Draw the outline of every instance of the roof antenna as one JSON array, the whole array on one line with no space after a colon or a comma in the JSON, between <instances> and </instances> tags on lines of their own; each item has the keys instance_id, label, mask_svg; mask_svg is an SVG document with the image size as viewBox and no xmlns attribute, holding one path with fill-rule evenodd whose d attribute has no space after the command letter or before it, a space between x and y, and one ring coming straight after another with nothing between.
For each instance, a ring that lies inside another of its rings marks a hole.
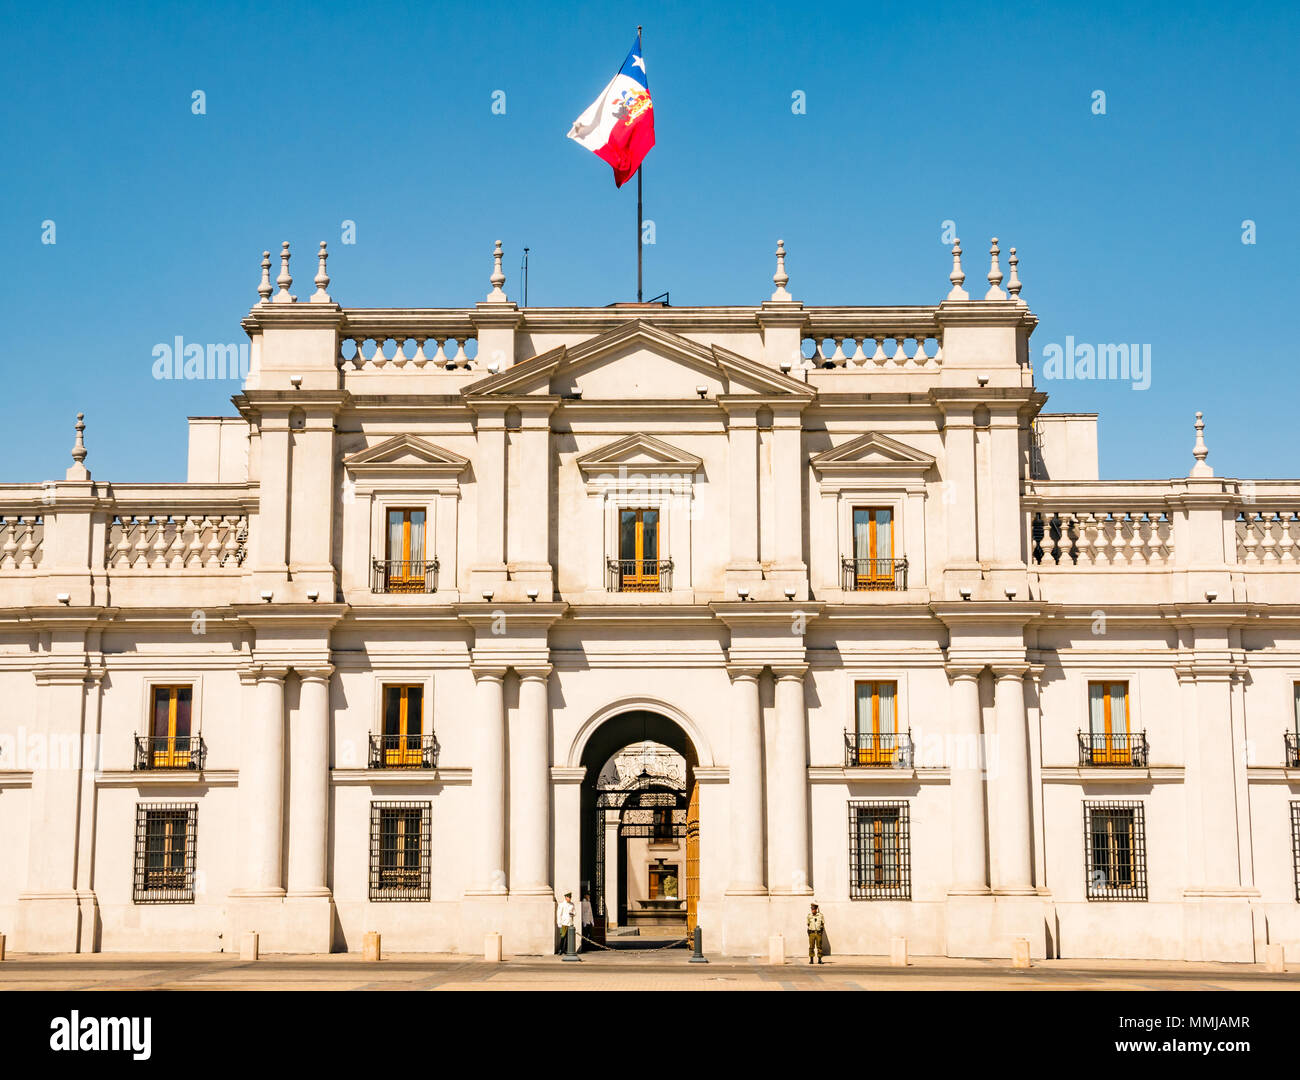
<instances>
[{"instance_id":1,"label":"roof antenna","mask_svg":"<svg viewBox=\"0 0 1300 1080\"><path fill-rule=\"evenodd\" d=\"M523 251L522 271L523 285L523 306L528 307L528 276L529 248L524 246Z\"/></svg>"}]
</instances>

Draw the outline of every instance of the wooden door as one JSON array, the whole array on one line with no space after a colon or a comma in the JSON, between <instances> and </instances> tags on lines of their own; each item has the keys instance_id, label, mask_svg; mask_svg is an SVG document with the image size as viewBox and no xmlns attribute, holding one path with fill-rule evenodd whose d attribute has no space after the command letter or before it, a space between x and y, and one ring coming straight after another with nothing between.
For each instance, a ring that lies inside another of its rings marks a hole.
<instances>
[{"instance_id":1,"label":"wooden door","mask_svg":"<svg viewBox=\"0 0 1300 1080\"><path fill-rule=\"evenodd\" d=\"M693 781L688 802L686 829L686 866L685 889L687 931L688 940L693 942L693 938L698 919L698 906L700 885L699 878L699 786L698 781Z\"/></svg>"}]
</instances>

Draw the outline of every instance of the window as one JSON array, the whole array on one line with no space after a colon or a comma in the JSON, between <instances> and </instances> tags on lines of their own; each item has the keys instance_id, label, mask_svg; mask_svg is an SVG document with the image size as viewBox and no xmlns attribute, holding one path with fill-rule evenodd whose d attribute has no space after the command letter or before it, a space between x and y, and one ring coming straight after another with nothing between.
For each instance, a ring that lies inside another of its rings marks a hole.
<instances>
[{"instance_id":1,"label":"window","mask_svg":"<svg viewBox=\"0 0 1300 1080\"><path fill-rule=\"evenodd\" d=\"M372 737L371 768L432 768L432 736L425 737L423 730L423 685L384 685L383 690L382 734Z\"/></svg>"},{"instance_id":2,"label":"window","mask_svg":"<svg viewBox=\"0 0 1300 1080\"><path fill-rule=\"evenodd\" d=\"M369 898L373 901L429 900L430 890L431 801L417 802L371 802L371 834Z\"/></svg>"},{"instance_id":3,"label":"window","mask_svg":"<svg viewBox=\"0 0 1300 1080\"><path fill-rule=\"evenodd\" d=\"M1089 730L1087 734L1087 763L1095 765L1129 765L1133 763L1129 723L1128 683L1123 681L1089 682Z\"/></svg>"},{"instance_id":4,"label":"window","mask_svg":"<svg viewBox=\"0 0 1300 1080\"><path fill-rule=\"evenodd\" d=\"M135 903L194 903L195 852L197 803L137 803L133 899Z\"/></svg>"},{"instance_id":5,"label":"window","mask_svg":"<svg viewBox=\"0 0 1300 1080\"><path fill-rule=\"evenodd\" d=\"M1293 849L1293 863L1295 878L1296 899L1300 902L1300 802L1294 801L1290 803L1292 843Z\"/></svg>"},{"instance_id":6,"label":"window","mask_svg":"<svg viewBox=\"0 0 1300 1080\"><path fill-rule=\"evenodd\" d=\"M426 510L422 509L390 509L387 514L387 529L384 582L384 591L389 593L426 592L428 573L431 568L425 559Z\"/></svg>"},{"instance_id":7,"label":"window","mask_svg":"<svg viewBox=\"0 0 1300 1080\"><path fill-rule=\"evenodd\" d=\"M679 900L679 883L678 866L674 864L666 864L661 862L648 868L648 899Z\"/></svg>"},{"instance_id":8,"label":"window","mask_svg":"<svg viewBox=\"0 0 1300 1080\"><path fill-rule=\"evenodd\" d=\"M670 806L653 808L651 843L675 843L675 835L673 819L674 813L674 808Z\"/></svg>"},{"instance_id":9,"label":"window","mask_svg":"<svg viewBox=\"0 0 1300 1080\"><path fill-rule=\"evenodd\" d=\"M191 763L192 686L154 686L151 725L146 752L146 767L158 769L189 768Z\"/></svg>"},{"instance_id":10,"label":"window","mask_svg":"<svg viewBox=\"0 0 1300 1080\"><path fill-rule=\"evenodd\" d=\"M850 898L854 900L910 900L910 868L909 807L907 803L878 800L849 800Z\"/></svg>"},{"instance_id":11,"label":"window","mask_svg":"<svg viewBox=\"0 0 1300 1080\"><path fill-rule=\"evenodd\" d=\"M889 508L874 508L854 507L853 512L853 590L893 590L895 586L895 572L893 550L893 510Z\"/></svg>"},{"instance_id":12,"label":"window","mask_svg":"<svg viewBox=\"0 0 1300 1080\"><path fill-rule=\"evenodd\" d=\"M855 735L850 750L848 765L893 765L900 754L900 737L897 731L897 683L892 681L860 681L855 684L856 702Z\"/></svg>"},{"instance_id":13,"label":"window","mask_svg":"<svg viewBox=\"0 0 1300 1080\"><path fill-rule=\"evenodd\" d=\"M1086 893L1089 900L1143 901L1147 899L1144 826L1144 808L1139 802L1093 801L1084 803Z\"/></svg>"},{"instance_id":14,"label":"window","mask_svg":"<svg viewBox=\"0 0 1300 1080\"><path fill-rule=\"evenodd\" d=\"M659 558L660 524L660 511L656 509L622 509L619 513L619 554L616 579L617 589L624 592L647 591L659 591L661 563Z\"/></svg>"}]
</instances>

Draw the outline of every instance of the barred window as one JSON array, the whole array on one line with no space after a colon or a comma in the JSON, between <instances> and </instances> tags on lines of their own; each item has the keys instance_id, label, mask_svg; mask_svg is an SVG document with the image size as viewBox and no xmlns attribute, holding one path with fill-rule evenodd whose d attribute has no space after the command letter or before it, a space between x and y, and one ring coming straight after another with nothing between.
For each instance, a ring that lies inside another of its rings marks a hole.
<instances>
[{"instance_id":1,"label":"barred window","mask_svg":"<svg viewBox=\"0 0 1300 1080\"><path fill-rule=\"evenodd\" d=\"M1293 854L1293 862L1295 877L1296 899L1300 902L1300 802L1294 800L1290 805Z\"/></svg>"},{"instance_id":2,"label":"barred window","mask_svg":"<svg viewBox=\"0 0 1300 1080\"><path fill-rule=\"evenodd\" d=\"M849 800L850 898L854 900L910 900L910 847L908 803L882 800Z\"/></svg>"},{"instance_id":3,"label":"barred window","mask_svg":"<svg viewBox=\"0 0 1300 1080\"><path fill-rule=\"evenodd\" d=\"M193 903L195 898L195 867L197 803L151 802L137 804L133 896L134 903Z\"/></svg>"},{"instance_id":4,"label":"barred window","mask_svg":"<svg viewBox=\"0 0 1300 1080\"><path fill-rule=\"evenodd\" d=\"M1148 900L1144 825L1144 807L1140 802L1084 801L1084 828L1086 891L1088 900L1143 901Z\"/></svg>"},{"instance_id":5,"label":"barred window","mask_svg":"<svg viewBox=\"0 0 1300 1080\"><path fill-rule=\"evenodd\" d=\"M409 901L430 900L431 802L387 802L371 802L370 872L369 897L371 901Z\"/></svg>"}]
</instances>

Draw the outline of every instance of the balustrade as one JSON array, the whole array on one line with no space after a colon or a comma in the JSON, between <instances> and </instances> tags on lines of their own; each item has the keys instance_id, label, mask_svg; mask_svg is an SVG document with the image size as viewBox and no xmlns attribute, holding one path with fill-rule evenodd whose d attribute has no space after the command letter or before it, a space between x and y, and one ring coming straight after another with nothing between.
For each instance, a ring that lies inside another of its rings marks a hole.
<instances>
[{"instance_id":1,"label":"balustrade","mask_svg":"<svg viewBox=\"0 0 1300 1080\"><path fill-rule=\"evenodd\" d=\"M247 550L248 518L241 514L123 514L110 517L106 538L106 563L110 569L161 570L232 568L242 565Z\"/></svg>"},{"instance_id":2,"label":"balustrade","mask_svg":"<svg viewBox=\"0 0 1300 1080\"><path fill-rule=\"evenodd\" d=\"M0 571L32 569L41 564L44 536L44 519L40 513L6 513L0 514Z\"/></svg>"},{"instance_id":3,"label":"balustrade","mask_svg":"<svg viewBox=\"0 0 1300 1080\"><path fill-rule=\"evenodd\" d=\"M402 370L407 369L448 372L477 370L477 338L473 331L461 331L437 335L411 334L398 337L377 331L369 334L358 333L341 338L339 365L344 372ZM387 356L385 352L389 341L394 343L393 356Z\"/></svg>"},{"instance_id":4,"label":"balustrade","mask_svg":"<svg viewBox=\"0 0 1300 1080\"><path fill-rule=\"evenodd\" d=\"M1173 524L1166 510L1146 510L1087 511L1049 510L1034 513L1032 519L1032 561L1041 568L1142 568L1152 566L1164 567L1173 564Z\"/></svg>"}]
</instances>

